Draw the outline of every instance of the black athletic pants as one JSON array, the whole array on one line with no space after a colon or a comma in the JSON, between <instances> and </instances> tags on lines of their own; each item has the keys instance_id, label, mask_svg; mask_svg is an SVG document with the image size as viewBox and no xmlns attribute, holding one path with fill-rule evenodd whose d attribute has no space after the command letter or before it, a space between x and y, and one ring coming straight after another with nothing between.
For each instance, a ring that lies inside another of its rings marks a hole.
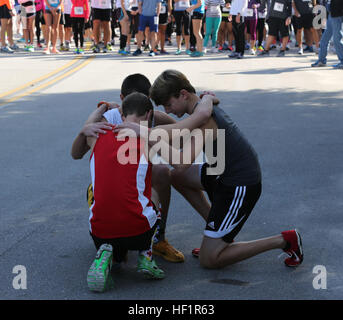
<instances>
[{"instance_id":1,"label":"black athletic pants","mask_svg":"<svg viewBox=\"0 0 343 320\"><path fill-rule=\"evenodd\" d=\"M75 44L76 48L79 48L79 39L80 41L80 47L82 48L84 44L84 37L85 23L85 19L83 18L72 17L72 26L74 37Z\"/></svg>"},{"instance_id":2,"label":"black athletic pants","mask_svg":"<svg viewBox=\"0 0 343 320\"><path fill-rule=\"evenodd\" d=\"M240 54L244 55L245 45L245 24L243 20L242 22L242 16L239 24L236 21L236 16L233 16L232 19L233 32L235 40L236 50L237 53L242 53Z\"/></svg>"}]
</instances>

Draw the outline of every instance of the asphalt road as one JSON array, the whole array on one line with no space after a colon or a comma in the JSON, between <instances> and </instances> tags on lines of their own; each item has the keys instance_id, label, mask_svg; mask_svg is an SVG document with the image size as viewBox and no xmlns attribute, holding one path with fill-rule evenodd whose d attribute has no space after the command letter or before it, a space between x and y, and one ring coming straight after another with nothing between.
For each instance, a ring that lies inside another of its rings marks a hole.
<instances>
[{"instance_id":1,"label":"asphalt road","mask_svg":"<svg viewBox=\"0 0 343 320\"><path fill-rule=\"evenodd\" d=\"M0 299L60 299L167 300L171 299L196 300L306 299L343 299L342 251L343 247L343 143L343 112L342 71L330 68L312 69L309 64L315 60L315 55L298 56L293 48L286 58L271 57L267 58L248 57L242 60L229 60L226 54L210 54L200 59L192 59L185 55L161 57L119 57L114 54L100 54L94 58L84 57L77 64L86 63L76 70L68 69L59 72L60 78L39 88L43 80L11 94L15 99L9 103L7 97L0 97ZM99 100L119 101L120 82L129 74L139 72L144 74L152 81L167 67L183 71L198 90L213 90L221 100L221 107L230 115L257 150L263 171L263 193L255 209L236 240L246 241L278 234L282 231L296 227L302 233L304 248L304 263L297 269L286 268L278 250L265 253L221 270L209 270L201 268L197 259L192 257L191 250L200 245L204 224L200 218L179 194L173 189L167 228L167 237L171 244L185 253L186 261L180 264L169 263L159 257L155 258L168 275L162 281L146 281L136 273L136 252L130 253L128 263L115 277L115 288L103 294L94 294L87 289L86 274L95 254L95 249L88 232L88 210L85 195L90 178L87 155L81 160L73 160L70 155L71 144L84 122ZM20 54L0 57L1 80L1 95L49 73L73 61L74 56L69 54L47 57L37 53L31 56ZM16 277L23 271L15 266L24 266L27 277L21 288L15 289ZM335 63L335 55L329 55L329 65ZM67 77L62 76L67 70L71 70ZM35 92L24 91L38 87Z\"/></svg>"}]
</instances>

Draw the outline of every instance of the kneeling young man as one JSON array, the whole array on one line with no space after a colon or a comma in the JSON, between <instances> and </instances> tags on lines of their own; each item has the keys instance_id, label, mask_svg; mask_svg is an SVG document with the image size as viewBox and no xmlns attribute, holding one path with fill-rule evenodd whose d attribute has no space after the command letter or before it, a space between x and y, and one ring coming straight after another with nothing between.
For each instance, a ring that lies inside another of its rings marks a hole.
<instances>
[{"instance_id":1,"label":"kneeling young man","mask_svg":"<svg viewBox=\"0 0 343 320\"><path fill-rule=\"evenodd\" d=\"M90 166L93 190L94 200L90 208L90 232L97 250L96 258L90 268L88 273L87 280L89 288L94 291L103 291L107 289L111 282L110 270L112 265L112 258L116 263L125 260L128 250L139 250L138 271L153 279L164 279L164 272L158 268L152 257L152 242L159 218L157 211L151 199L151 187L152 165L148 160L147 151L144 147L143 139L130 139L130 141L120 139L110 130L105 134L100 134L99 138L87 137L87 143L91 149ZM143 94L135 92L129 95L122 101L123 122L134 122L147 121L151 125L153 106L149 98Z\"/></svg>"},{"instance_id":2,"label":"kneeling young man","mask_svg":"<svg viewBox=\"0 0 343 320\"><path fill-rule=\"evenodd\" d=\"M220 268L243 260L272 249L282 249L290 256L284 260L286 265L292 267L301 264L303 256L300 234L295 230L285 231L278 235L262 239L244 242L233 242L235 238L248 218L259 198L261 193L261 170L256 152L251 145L228 115L221 108L214 106L212 115L201 130L210 129L214 132L211 136L214 152L218 159L223 159L225 166L223 172L218 172L214 166L206 163L202 165L189 164L177 165L169 163L176 168L172 172L172 183L175 189L179 191L201 215L207 221L199 256L201 265L208 268ZM173 113L180 118L185 114L192 114L199 106L199 99L194 88L183 74L175 70L165 70L155 81L150 90L150 96L157 105L163 105L167 113ZM224 142L217 139L218 129L224 132ZM206 191L211 202L211 206L207 201L202 191ZM118 128L130 127L124 124ZM172 129L173 125L169 125L167 129ZM195 154L191 160L195 160ZM151 129L150 134L155 130Z\"/></svg>"}]
</instances>

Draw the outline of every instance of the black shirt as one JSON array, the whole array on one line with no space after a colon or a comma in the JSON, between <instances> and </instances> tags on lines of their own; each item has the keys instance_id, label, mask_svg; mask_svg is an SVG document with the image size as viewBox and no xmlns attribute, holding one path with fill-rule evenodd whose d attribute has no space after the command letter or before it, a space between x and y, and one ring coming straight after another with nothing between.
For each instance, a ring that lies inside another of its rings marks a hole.
<instances>
[{"instance_id":1,"label":"black shirt","mask_svg":"<svg viewBox=\"0 0 343 320\"><path fill-rule=\"evenodd\" d=\"M256 184L261 182L261 170L257 154L251 145L230 117L219 107L214 106L212 116L218 127L218 129L225 129L225 152L221 154L223 150L218 145L218 137L214 142L213 153L215 157L225 157L225 168L223 173L219 177L219 181L228 186L244 186ZM216 164L211 166L217 166L219 159Z\"/></svg>"}]
</instances>

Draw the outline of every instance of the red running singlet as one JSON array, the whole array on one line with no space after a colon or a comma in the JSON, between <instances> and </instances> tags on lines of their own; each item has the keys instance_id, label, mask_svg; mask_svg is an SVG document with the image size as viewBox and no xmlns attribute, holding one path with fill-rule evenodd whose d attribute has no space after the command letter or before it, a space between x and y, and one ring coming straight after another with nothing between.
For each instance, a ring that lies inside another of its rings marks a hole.
<instances>
[{"instance_id":1,"label":"red running singlet","mask_svg":"<svg viewBox=\"0 0 343 320\"><path fill-rule=\"evenodd\" d=\"M90 232L97 237L105 239L134 236L148 231L157 222L157 216L152 204L151 197L151 178L152 164L148 162L144 153L144 139L126 138L125 142L116 139L117 134L109 131L105 134L100 134L90 157L90 168L93 187L94 199L93 205L90 208Z\"/></svg>"}]
</instances>

